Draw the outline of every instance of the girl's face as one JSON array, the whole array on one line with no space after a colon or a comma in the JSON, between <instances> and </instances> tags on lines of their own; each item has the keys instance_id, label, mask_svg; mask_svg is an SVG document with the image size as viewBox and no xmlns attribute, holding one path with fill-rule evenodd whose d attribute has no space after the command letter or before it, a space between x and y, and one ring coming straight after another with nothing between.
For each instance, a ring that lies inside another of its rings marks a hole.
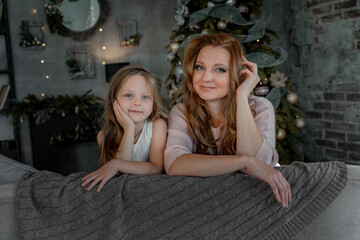
<instances>
[{"instance_id":1,"label":"girl's face","mask_svg":"<svg viewBox=\"0 0 360 240\"><path fill-rule=\"evenodd\" d=\"M193 72L193 77L192 82L195 90L200 97L202 99L206 101L216 101L221 100L225 98L229 92L230 88L230 60L231 56L229 52L223 48L210 46L204 46L200 51L197 58Z\"/></svg>"},{"instance_id":2,"label":"girl's face","mask_svg":"<svg viewBox=\"0 0 360 240\"><path fill-rule=\"evenodd\" d=\"M120 105L121 109L135 122L133 123L138 123L143 121L147 119L153 110L153 106L154 98L151 89L146 80L143 76L139 75L134 75L128 78L128 79L122 87L117 94L116 99Z\"/></svg>"}]
</instances>

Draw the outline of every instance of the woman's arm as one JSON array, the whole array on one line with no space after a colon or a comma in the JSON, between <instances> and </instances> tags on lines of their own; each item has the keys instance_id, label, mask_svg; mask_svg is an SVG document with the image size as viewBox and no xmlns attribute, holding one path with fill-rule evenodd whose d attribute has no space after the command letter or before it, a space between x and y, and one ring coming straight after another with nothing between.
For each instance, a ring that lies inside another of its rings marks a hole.
<instances>
[{"instance_id":1,"label":"woman's arm","mask_svg":"<svg viewBox=\"0 0 360 240\"><path fill-rule=\"evenodd\" d=\"M258 158L262 161L271 166L274 166L278 161L278 155L275 148L275 117L274 110L270 102L266 98L255 97L255 111L256 113L255 118L252 114L248 99L251 92L259 81L257 66L255 63L248 62L244 57L243 60L243 64L248 67L240 72L239 74L245 78L242 84L238 88L236 92L236 96L237 110L236 114L237 124L237 136L236 149L237 155L243 155L254 156Z\"/></svg>"}]
</instances>

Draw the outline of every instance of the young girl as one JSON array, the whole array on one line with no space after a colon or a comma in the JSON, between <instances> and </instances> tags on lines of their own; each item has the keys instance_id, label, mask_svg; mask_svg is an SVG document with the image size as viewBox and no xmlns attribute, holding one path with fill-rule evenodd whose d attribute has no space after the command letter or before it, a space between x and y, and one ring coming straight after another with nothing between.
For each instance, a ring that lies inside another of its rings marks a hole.
<instances>
[{"instance_id":1,"label":"young girl","mask_svg":"<svg viewBox=\"0 0 360 240\"><path fill-rule=\"evenodd\" d=\"M127 66L118 71L114 76L111 82L110 87L105 100L105 111L103 117L103 125L101 130L96 137L99 144L99 162L100 168L82 178L82 186L90 185L86 188L89 192L95 185L99 183L97 190L99 192L103 188L104 184L119 172L133 174L160 174L163 170L163 155L166 142L168 116L160 98L160 89L161 83L159 79L144 68L139 66Z\"/></svg>"}]
</instances>

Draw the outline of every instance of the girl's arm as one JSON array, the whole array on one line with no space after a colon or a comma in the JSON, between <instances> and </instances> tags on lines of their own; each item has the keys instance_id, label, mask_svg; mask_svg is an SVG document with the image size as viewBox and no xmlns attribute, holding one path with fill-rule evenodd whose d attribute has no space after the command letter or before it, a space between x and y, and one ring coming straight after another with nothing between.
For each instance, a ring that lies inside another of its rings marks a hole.
<instances>
[{"instance_id":1,"label":"girl's arm","mask_svg":"<svg viewBox=\"0 0 360 240\"><path fill-rule=\"evenodd\" d=\"M87 188L88 192L97 184L99 183L97 190L99 193L107 181L108 181L119 172L131 174L158 174L162 173L163 169L163 154L166 142L167 126L164 120L158 118L153 124L152 133L152 137L150 151L149 162L141 162L129 161L117 158L110 161L103 166L95 172L89 174L82 179L83 181L82 186L86 186L89 182L90 184Z\"/></svg>"},{"instance_id":2,"label":"girl's arm","mask_svg":"<svg viewBox=\"0 0 360 240\"><path fill-rule=\"evenodd\" d=\"M113 104L113 107L118 123L123 127L124 131L120 144L116 153L116 157L117 159L121 159L129 161L131 161L134 142L135 132L135 124L131 118L122 110L119 103L115 100Z\"/></svg>"}]
</instances>

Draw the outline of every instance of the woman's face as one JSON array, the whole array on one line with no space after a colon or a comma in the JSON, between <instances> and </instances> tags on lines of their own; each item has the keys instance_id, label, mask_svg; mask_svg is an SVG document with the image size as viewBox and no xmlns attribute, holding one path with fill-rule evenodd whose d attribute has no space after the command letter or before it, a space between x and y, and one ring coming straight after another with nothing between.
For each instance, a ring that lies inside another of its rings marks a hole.
<instances>
[{"instance_id":1,"label":"woman's face","mask_svg":"<svg viewBox=\"0 0 360 240\"><path fill-rule=\"evenodd\" d=\"M205 46L200 51L194 66L192 82L195 90L201 99L208 101L217 101L222 100L226 97L229 92L230 86L230 60L231 56L228 51L221 47Z\"/></svg>"}]
</instances>

